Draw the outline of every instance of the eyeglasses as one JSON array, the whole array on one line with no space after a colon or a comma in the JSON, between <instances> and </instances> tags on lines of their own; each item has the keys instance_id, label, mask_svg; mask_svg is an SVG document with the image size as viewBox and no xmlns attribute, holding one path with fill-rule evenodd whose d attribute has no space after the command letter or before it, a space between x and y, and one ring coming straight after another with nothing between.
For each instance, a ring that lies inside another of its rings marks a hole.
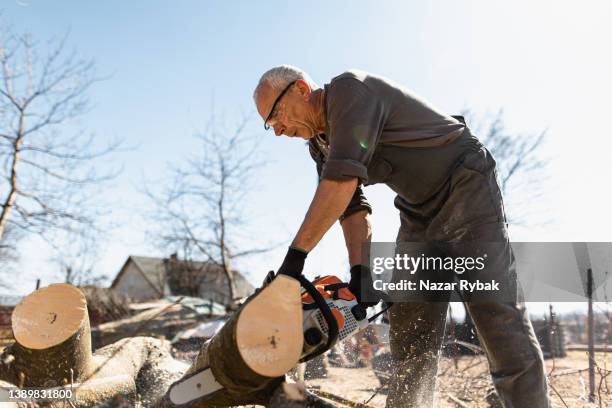
<instances>
[{"instance_id":1,"label":"eyeglasses","mask_svg":"<svg viewBox=\"0 0 612 408\"><path fill-rule=\"evenodd\" d=\"M276 106L285 94L297 81L290 82L287 86L279 95L275 100L273 104L269 114L265 120L264 124L264 128L267 132L271 127L268 123L271 118L273 118L275 111Z\"/></svg>"}]
</instances>

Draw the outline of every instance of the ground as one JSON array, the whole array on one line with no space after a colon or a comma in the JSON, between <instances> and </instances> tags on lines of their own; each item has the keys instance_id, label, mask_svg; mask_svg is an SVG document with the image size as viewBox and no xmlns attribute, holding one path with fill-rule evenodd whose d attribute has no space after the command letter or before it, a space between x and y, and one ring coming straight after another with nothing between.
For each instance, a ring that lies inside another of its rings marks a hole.
<instances>
[{"instance_id":1,"label":"ground","mask_svg":"<svg viewBox=\"0 0 612 408\"><path fill-rule=\"evenodd\" d=\"M611 371L606 371L612 368L612 353L596 353L596 403L588 404L588 361L586 351L569 351L567 357L545 360L551 383L552 408L612 408L612 379ZM465 407L474 408L490 408L489 404L486 400L487 393L492 387L488 371L488 365L484 356L464 356L454 360L443 356L440 363L437 400L437 408ZM328 377L308 380L306 386L315 393L329 393L357 403L367 402L367 407L385 407L386 392L371 367L355 368L332 367L328 368ZM180 350L173 350L175 357L188 361L194 358L199 347L191 344ZM350 406L336 401L338 407ZM3 347L0 343L0 353Z\"/></svg>"},{"instance_id":2,"label":"ground","mask_svg":"<svg viewBox=\"0 0 612 408\"><path fill-rule=\"evenodd\" d=\"M484 397L492 386L488 371L488 365L484 356L459 357L456 362L449 358L442 358L440 368L438 403L438 408L457 407L483 408L489 406ZM600 375L596 373L596 393L601 395L602 403L588 404L588 372L579 370L588 368L588 360L585 352L577 351L569 351L567 357L553 360L546 360L547 372L552 373L551 382L551 397L554 407L612 407L612 390L607 388L608 384L612 387L612 375L602 381ZM319 390L333 394L358 403L364 403L374 395L367 405L373 407L384 407L386 397L384 387L376 393L381 384L371 368L348 368L330 367L328 377L307 381L307 386L315 392ZM612 358L610 354L597 353L596 362L602 373L606 367L612 368ZM455 402L453 398L460 401Z\"/></svg>"}]
</instances>

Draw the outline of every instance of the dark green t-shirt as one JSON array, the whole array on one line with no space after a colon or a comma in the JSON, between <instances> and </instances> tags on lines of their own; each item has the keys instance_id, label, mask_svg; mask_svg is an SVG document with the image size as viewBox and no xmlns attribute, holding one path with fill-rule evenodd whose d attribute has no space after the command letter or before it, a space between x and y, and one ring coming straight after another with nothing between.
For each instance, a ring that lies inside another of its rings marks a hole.
<instances>
[{"instance_id":1,"label":"dark green t-shirt","mask_svg":"<svg viewBox=\"0 0 612 408\"><path fill-rule=\"evenodd\" d=\"M465 125L453 117L442 113L404 87L384 78L360 71L350 70L332 79L330 83L325 85L325 107L327 126L325 134L319 135L309 141L310 154L315 161L320 179L343 180L358 177L361 183L368 183L368 167L375 151L383 146L396 146L402 150L407 149L420 155L423 147L428 151L450 144L461 136L465 129ZM355 212L362 210L372 211L360 187L358 187L341 220ZM447 160L442 160L438 163L432 162L421 170L428 172L439 167L448 166ZM412 154L405 159L415 158Z\"/></svg>"},{"instance_id":2,"label":"dark green t-shirt","mask_svg":"<svg viewBox=\"0 0 612 408\"><path fill-rule=\"evenodd\" d=\"M350 70L334 78L325 87L325 107L327 126L325 135L313 139L325 158L320 178L335 179L343 179L351 177L358 177L363 181L367 180L367 167L378 144L400 146L408 148L430 147L441 146L449 143L461 135L466 126L451 116L442 113L406 88L387 79L360 71Z\"/></svg>"}]
</instances>

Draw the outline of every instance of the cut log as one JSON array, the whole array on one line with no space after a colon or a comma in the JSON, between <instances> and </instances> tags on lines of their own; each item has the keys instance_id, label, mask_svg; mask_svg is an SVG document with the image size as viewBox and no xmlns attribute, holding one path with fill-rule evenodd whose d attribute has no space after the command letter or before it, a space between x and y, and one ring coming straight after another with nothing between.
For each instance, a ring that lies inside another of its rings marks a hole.
<instances>
[{"instance_id":1,"label":"cut log","mask_svg":"<svg viewBox=\"0 0 612 408\"><path fill-rule=\"evenodd\" d=\"M89 375L93 370L90 329L86 300L82 293L70 284L54 284L36 291L24 298L16 307L12 316L12 326L15 342L10 351L15 359L12 365L12 377L8 381L27 387L50 387L63 385L72 381L79 381Z\"/></svg>"},{"instance_id":2,"label":"cut log","mask_svg":"<svg viewBox=\"0 0 612 408\"><path fill-rule=\"evenodd\" d=\"M165 394L171 383L177 380L187 369L188 365L173 359L169 351L169 342L147 337L136 337L124 339L101 349L93 355L93 363L96 368L91 375L82 382L76 382L71 386L75 397L70 403L59 401L47 405L57 408L62 407L82 408L94 406L105 402L122 400L129 406L134 406L139 399L143 407L150 407L155 405ZM14 386L0 380L0 395L3 387Z\"/></svg>"},{"instance_id":3,"label":"cut log","mask_svg":"<svg viewBox=\"0 0 612 408\"><path fill-rule=\"evenodd\" d=\"M252 403L268 403L274 392L284 380L284 376L299 360L303 344L300 286L297 280L284 276L279 276L245 303L213 338L205 344L191 367L170 357L167 342L145 337L123 339L92 354L86 303L78 289L63 283L38 290L25 298L15 311L13 318L13 329L17 342L5 350L0 359L9 363L0 366L0 379L21 386L37 386L52 387L72 383L77 397L69 403L56 402L53 407L85 407L113 401L120 396L132 406L139 400L143 406L175 406L169 402L168 386L186 372L186 377L208 366L223 388L186 406L193 407L228 406Z\"/></svg>"},{"instance_id":4,"label":"cut log","mask_svg":"<svg viewBox=\"0 0 612 408\"><path fill-rule=\"evenodd\" d=\"M75 397L70 403L58 401L47 405L57 407L89 407L120 398L132 407L138 399L145 406L153 406L164 396L169 386L187 370L189 365L172 359L169 342L149 337L126 338L99 350L92 356L87 311L84 297L77 288L66 284L57 284L38 290L25 298L15 309L12 320L16 342L5 350L0 357L0 391L10 383L20 387L44 387L49 388L67 385L73 389Z\"/></svg>"},{"instance_id":5,"label":"cut log","mask_svg":"<svg viewBox=\"0 0 612 408\"><path fill-rule=\"evenodd\" d=\"M186 407L230 406L248 404L267 404L275 390L284 380L284 374L296 365L300 357L303 345L302 310L299 281L281 274L267 286L249 298L238 311L234 313L219 332L203 346L194 363L185 374L184 379L205 368L210 368L216 380L223 388L194 401L186 403L186 394L175 385L170 390L162 406L172 406L179 403Z\"/></svg>"}]
</instances>

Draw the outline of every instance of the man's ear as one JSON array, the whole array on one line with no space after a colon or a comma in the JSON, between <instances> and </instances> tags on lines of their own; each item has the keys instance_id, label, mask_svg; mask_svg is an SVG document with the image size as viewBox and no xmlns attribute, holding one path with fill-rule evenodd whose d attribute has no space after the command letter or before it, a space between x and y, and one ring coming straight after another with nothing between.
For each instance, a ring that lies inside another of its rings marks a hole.
<instances>
[{"instance_id":1,"label":"man's ear","mask_svg":"<svg viewBox=\"0 0 612 408\"><path fill-rule=\"evenodd\" d=\"M307 101L309 97L312 92L312 90L309 84L305 81L301 79L297 79L295 85L297 89L299 96L303 98Z\"/></svg>"}]
</instances>

